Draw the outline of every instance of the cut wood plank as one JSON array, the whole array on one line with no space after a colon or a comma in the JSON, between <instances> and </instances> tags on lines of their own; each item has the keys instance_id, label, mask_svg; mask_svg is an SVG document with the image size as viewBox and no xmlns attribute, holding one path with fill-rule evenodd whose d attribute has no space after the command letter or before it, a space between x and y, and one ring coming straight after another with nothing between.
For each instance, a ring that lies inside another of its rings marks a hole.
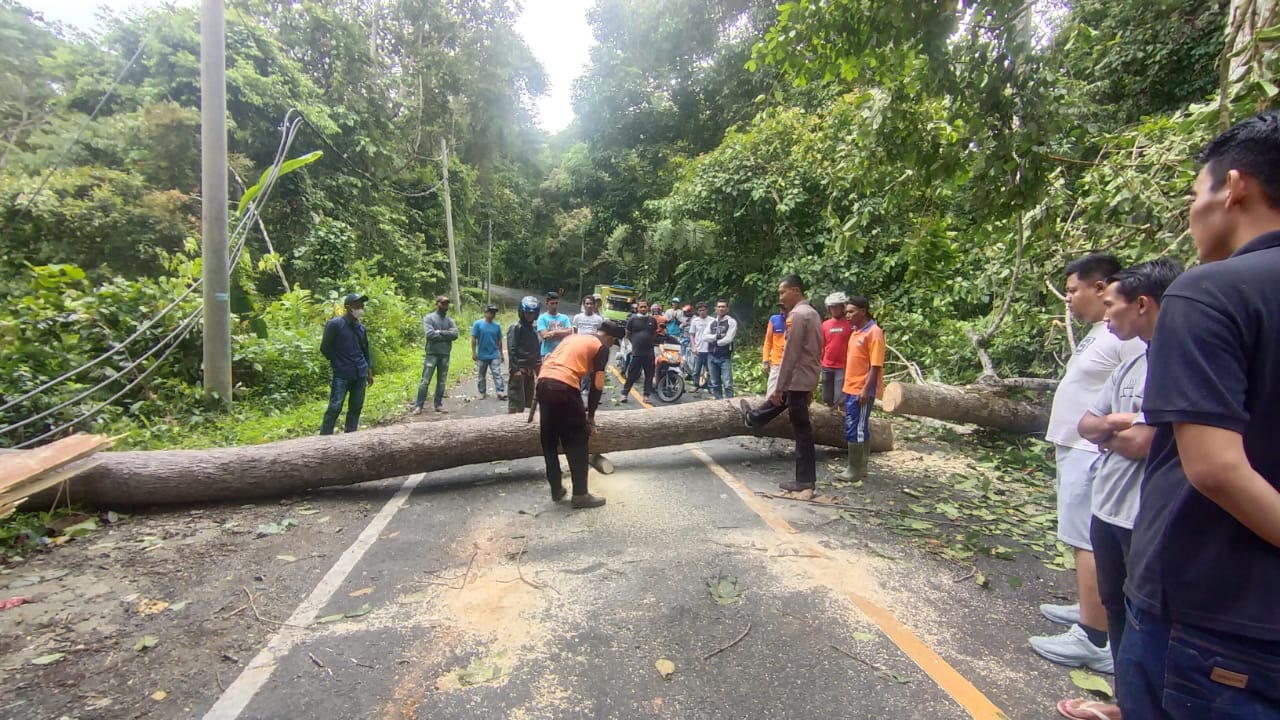
<instances>
[{"instance_id":1,"label":"cut wood plank","mask_svg":"<svg viewBox=\"0 0 1280 720\"><path fill-rule=\"evenodd\" d=\"M54 487L80 473L91 469L102 463L102 457L94 456L79 460L55 469L23 482L0 493L0 517L19 506L31 496Z\"/></svg>"},{"instance_id":2,"label":"cut wood plank","mask_svg":"<svg viewBox=\"0 0 1280 720\"><path fill-rule=\"evenodd\" d=\"M6 492L42 474L59 468L112 445L112 439L104 436L79 433L32 450L0 456L0 492Z\"/></svg>"}]
</instances>

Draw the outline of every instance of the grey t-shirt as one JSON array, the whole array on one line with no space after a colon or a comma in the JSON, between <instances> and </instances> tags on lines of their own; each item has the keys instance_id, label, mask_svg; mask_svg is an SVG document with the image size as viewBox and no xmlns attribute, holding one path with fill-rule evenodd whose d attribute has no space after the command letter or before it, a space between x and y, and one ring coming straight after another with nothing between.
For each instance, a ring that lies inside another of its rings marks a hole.
<instances>
[{"instance_id":1,"label":"grey t-shirt","mask_svg":"<svg viewBox=\"0 0 1280 720\"><path fill-rule=\"evenodd\" d=\"M1132 530L1139 508L1142 478L1147 461L1129 459L1117 453L1103 451L1093 465L1092 514L1107 523ZM1139 413L1135 425L1146 422L1141 413L1147 373L1147 357L1145 352L1120 365L1110 376L1087 412L1101 417L1113 413Z\"/></svg>"}]
</instances>

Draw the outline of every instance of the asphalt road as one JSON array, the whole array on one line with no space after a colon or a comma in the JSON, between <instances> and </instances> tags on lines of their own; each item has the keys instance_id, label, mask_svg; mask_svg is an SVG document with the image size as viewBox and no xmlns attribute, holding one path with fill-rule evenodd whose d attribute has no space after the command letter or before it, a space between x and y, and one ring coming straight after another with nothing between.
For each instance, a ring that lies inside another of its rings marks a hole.
<instances>
[{"instance_id":1,"label":"asphalt road","mask_svg":"<svg viewBox=\"0 0 1280 720\"><path fill-rule=\"evenodd\" d=\"M789 476L788 443L747 438L616 454L614 475L592 474L592 490L609 498L604 509L576 510L550 501L540 459L472 466L359 488L334 489L383 509L204 717L208 718L880 718L1053 718L1052 704L1070 690L1065 671L1038 660L1025 648L1026 633L1052 630L1035 613L1033 591L998 595L952 581L954 570L882 537L853 535L819 506L771 501L755 495ZM505 412L505 401L463 402L441 420ZM638 401L623 407L606 402L604 411L644 412ZM664 679L656 663L673 662L675 671Z\"/></svg>"}]
</instances>

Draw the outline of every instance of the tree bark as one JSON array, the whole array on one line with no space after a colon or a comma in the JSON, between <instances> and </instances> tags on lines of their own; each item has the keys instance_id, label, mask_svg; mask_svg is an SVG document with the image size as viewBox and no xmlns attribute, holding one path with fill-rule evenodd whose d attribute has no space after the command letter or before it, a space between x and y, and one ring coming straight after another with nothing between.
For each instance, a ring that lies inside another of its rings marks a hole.
<instances>
[{"instance_id":1,"label":"tree bark","mask_svg":"<svg viewBox=\"0 0 1280 720\"><path fill-rule=\"evenodd\" d=\"M327 437L317 436L251 446L198 450L104 452L94 456L103 462L73 480L70 490L73 501L99 507L166 505L282 496L320 487L351 484L461 466L541 455L538 423L527 423L524 414L435 422L408 423ZM641 412L601 412L597 417L599 432L591 441L592 454L652 448L752 434L742 423L736 400L702 402L660 407ZM816 443L844 448L843 415L814 405L811 413ZM892 450L893 438L891 424L877 419L872 422L872 451ZM786 412L757 434L785 438L792 437ZM762 398L748 398L754 405Z\"/></svg>"},{"instance_id":2,"label":"tree bark","mask_svg":"<svg viewBox=\"0 0 1280 720\"><path fill-rule=\"evenodd\" d=\"M894 382L887 386L882 402L884 410L891 413L922 416L955 422L973 424L1019 434L1044 432L1048 424L1048 410L1042 406L1010 400L980 389L958 387L939 384L907 384Z\"/></svg>"}]
</instances>

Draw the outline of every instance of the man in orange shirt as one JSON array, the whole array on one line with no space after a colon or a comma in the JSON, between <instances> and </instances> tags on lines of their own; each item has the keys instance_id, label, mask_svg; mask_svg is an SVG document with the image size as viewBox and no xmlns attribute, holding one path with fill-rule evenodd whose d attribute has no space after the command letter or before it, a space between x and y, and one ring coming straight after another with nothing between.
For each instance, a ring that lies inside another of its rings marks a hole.
<instances>
[{"instance_id":1,"label":"man in orange shirt","mask_svg":"<svg viewBox=\"0 0 1280 720\"><path fill-rule=\"evenodd\" d=\"M540 408L540 429L542 449L553 501L560 501L566 496L558 454L561 446L569 462L573 494L571 501L573 508L591 508L604 506L606 499L588 493L589 439L596 431L594 420L604 386L604 374L608 363L610 349L624 334L623 329L611 320L604 320L595 334L574 334L566 337L543 359L536 386L536 398ZM584 410L580 388L583 379L589 376L593 379L588 395L588 404Z\"/></svg>"},{"instance_id":2,"label":"man in orange shirt","mask_svg":"<svg viewBox=\"0 0 1280 720\"><path fill-rule=\"evenodd\" d=\"M762 352L763 363L767 378L766 396L771 396L775 391L786 340L786 331L789 326L788 318L779 303L779 312L770 317L767 326Z\"/></svg>"},{"instance_id":3,"label":"man in orange shirt","mask_svg":"<svg viewBox=\"0 0 1280 720\"><path fill-rule=\"evenodd\" d=\"M871 316L867 299L856 296L849 299L845 317L851 322L853 332L849 339L843 389L845 396L845 431L848 448L848 468L835 476L842 480L860 482L865 481L869 457L870 413L876 397L883 394L883 371L885 352L885 341L883 331Z\"/></svg>"}]
</instances>

